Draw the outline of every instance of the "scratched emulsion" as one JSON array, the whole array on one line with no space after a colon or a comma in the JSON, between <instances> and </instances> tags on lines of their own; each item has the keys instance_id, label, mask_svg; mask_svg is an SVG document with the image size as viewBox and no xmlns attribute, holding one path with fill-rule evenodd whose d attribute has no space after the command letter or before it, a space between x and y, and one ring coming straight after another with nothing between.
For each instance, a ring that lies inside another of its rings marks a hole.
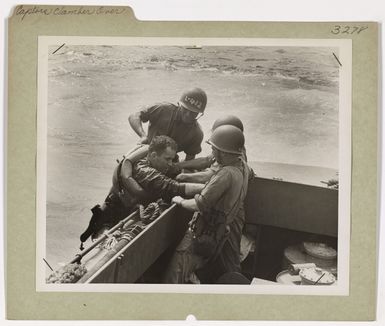
<instances>
[{"instance_id":1,"label":"scratched emulsion","mask_svg":"<svg viewBox=\"0 0 385 326\"><path fill-rule=\"evenodd\" d=\"M245 124L247 154L258 175L324 186L320 181L335 178L338 165L338 84L339 65L334 56L336 49L295 47L204 47L200 49L187 49L180 47L71 46L65 45L53 55L58 46L50 48L48 63L48 119L47 220L46 258L53 268L58 268L60 262L68 262L79 249L79 237L90 219L90 208L103 201L109 190L113 170L117 159L135 145L137 138L129 126L127 116L142 106L160 101L176 102L184 89L192 87L201 87L208 93L207 113L200 119L206 138L210 135L210 128L215 118L222 114L237 114ZM207 144L203 144L203 154L210 151Z\"/></svg>"}]
</instances>

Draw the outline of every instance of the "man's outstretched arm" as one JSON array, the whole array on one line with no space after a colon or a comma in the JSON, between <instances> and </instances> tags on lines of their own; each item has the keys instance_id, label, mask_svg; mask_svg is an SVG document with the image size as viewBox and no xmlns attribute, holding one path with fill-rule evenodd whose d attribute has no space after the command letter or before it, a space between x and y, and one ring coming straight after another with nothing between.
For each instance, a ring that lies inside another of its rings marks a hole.
<instances>
[{"instance_id":1,"label":"man's outstretched arm","mask_svg":"<svg viewBox=\"0 0 385 326\"><path fill-rule=\"evenodd\" d=\"M192 197L196 194L200 193L202 191L205 186L204 184L196 183L185 183L185 193L186 197Z\"/></svg>"},{"instance_id":2,"label":"man's outstretched arm","mask_svg":"<svg viewBox=\"0 0 385 326\"><path fill-rule=\"evenodd\" d=\"M194 159L195 157L195 155L190 154L186 154L185 159L185 161L189 161Z\"/></svg>"},{"instance_id":3,"label":"man's outstretched arm","mask_svg":"<svg viewBox=\"0 0 385 326\"><path fill-rule=\"evenodd\" d=\"M215 173L214 171L210 169L206 169L206 170L198 172L192 173L182 173L178 175L177 174L176 180L180 182L184 182L199 183L203 184L207 183L210 179Z\"/></svg>"},{"instance_id":4,"label":"man's outstretched arm","mask_svg":"<svg viewBox=\"0 0 385 326\"><path fill-rule=\"evenodd\" d=\"M195 200L194 198L188 199L178 196L177 196L172 199L172 203L174 203L190 211L197 211L199 210Z\"/></svg>"},{"instance_id":5,"label":"man's outstretched arm","mask_svg":"<svg viewBox=\"0 0 385 326\"><path fill-rule=\"evenodd\" d=\"M146 168L139 169L136 175L136 179L139 184L147 191L153 194L157 194L160 196L166 195L169 196L182 196L191 197L200 192L204 188L204 184L186 183L180 183L175 180L168 177L162 173L153 168L149 167L144 167Z\"/></svg>"},{"instance_id":6,"label":"man's outstretched arm","mask_svg":"<svg viewBox=\"0 0 385 326\"><path fill-rule=\"evenodd\" d=\"M203 170L209 167L214 161L213 157L214 156L210 155L209 156L196 158L189 160L178 162L173 163L173 170L178 171L177 175L178 174L184 169L191 170Z\"/></svg>"}]
</instances>

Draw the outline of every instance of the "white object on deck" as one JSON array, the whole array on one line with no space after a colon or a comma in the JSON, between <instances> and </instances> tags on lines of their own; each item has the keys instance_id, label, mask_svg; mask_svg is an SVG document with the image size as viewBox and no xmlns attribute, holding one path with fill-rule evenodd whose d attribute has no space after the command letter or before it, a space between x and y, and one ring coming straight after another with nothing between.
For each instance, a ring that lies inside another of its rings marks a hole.
<instances>
[{"instance_id":1,"label":"white object on deck","mask_svg":"<svg viewBox=\"0 0 385 326\"><path fill-rule=\"evenodd\" d=\"M271 281L263 279L257 278L253 278L251 283L249 284L252 285L278 285L278 283L276 282Z\"/></svg>"}]
</instances>

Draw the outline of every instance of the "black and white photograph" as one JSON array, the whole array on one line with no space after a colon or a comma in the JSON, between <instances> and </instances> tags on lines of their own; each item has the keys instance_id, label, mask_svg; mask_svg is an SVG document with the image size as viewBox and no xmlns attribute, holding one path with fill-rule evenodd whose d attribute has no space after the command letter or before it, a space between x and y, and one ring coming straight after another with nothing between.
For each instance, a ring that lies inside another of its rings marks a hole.
<instances>
[{"instance_id":1,"label":"black and white photograph","mask_svg":"<svg viewBox=\"0 0 385 326\"><path fill-rule=\"evenodd\" d=\"M39 42L38 82L37 220L37 291L174 292L239 293L319 295L349 295L350 188L351 168L351 40L323 39L163 38L127 38L40 36Z\"/></svg>"}]
</instances>

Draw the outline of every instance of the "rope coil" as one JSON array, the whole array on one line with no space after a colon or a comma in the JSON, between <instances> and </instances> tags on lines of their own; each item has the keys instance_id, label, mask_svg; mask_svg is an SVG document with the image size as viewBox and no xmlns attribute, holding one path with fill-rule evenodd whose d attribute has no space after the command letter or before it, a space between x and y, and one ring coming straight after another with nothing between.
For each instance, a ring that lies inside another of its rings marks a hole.
<instances>
[{"instance_id":1,"label":"rope coil","mask_svg":"<svg viewBox=\"0 0 385 326\"><path fill-rule=\"evenodd\" d=\"M120 240L124 239L129 242L137 236L144 228L138 225L137 225L127 227L126 229L124 225L121 230L117 230L113 233L109 235L106 240L101 243L98 247L102 249L111 250ZM149 224L157 218L160 214L160 208L158 203L154 202L149 204L145 209L143 205L139 205L139 214L141 222L145 225Z\"/></svg>"},{"instance_id":2,"label":"rope coil","mask_svg":"<svg viewBox=\"0 0 385 326\"><path fill-rule=\"evenodd\" d=\"M120 238L122 234L120 234L122 233L118 230L113 233L108 235L104 242L101 243L98 247L102 249L105 249L109 250L113 248L116 244L118 242L118 238Z\"/></svg>"},{"instance_id":3,"label":"rope coil","mask_svg":"<svg viewBox=\"0 0 385 326\"><path fill-rule=\"evenodd\" d=\"M154 202L149 204L145 209L143 205L139 205L139 212L140 220L144 226L133 224L128 222L111 234L105 233L107 236L105 240L97 246L101 249L111 250L122 238L128 242L132 241L132 240L145 229L146 225L155 220L160 214L160 208L158 203ZM84 264L79 263L82 257L82 254L77 254L75 260L50 274L46 281L48 283L75 283L87 273L87 269Z\"/></svg>"},{"instance_id":4,"label":"rope coil","mask_svg":"<svg viewBox=\"0 0 385 326\"><path fill-rule=\"evenodd\" d=\"M143 205L140 205L139 208L140 218L143 224L148 224L155 220L159 215L160 213L160 208L158 203L156 202L152 202L144 209Z\"/></svg>"},{"instance_id":5,"label":"rope coil","mask_svg":"<svg viewBox=\"0 0 385 326\"><path fill-rule=\"evenodd\" d=\"M86 267L82 264L72 263L74 264L68 264L58 270L51 273L49 277L46 279L46 283L76 283L87 271Z\"/></svg>"}]
</instances>

